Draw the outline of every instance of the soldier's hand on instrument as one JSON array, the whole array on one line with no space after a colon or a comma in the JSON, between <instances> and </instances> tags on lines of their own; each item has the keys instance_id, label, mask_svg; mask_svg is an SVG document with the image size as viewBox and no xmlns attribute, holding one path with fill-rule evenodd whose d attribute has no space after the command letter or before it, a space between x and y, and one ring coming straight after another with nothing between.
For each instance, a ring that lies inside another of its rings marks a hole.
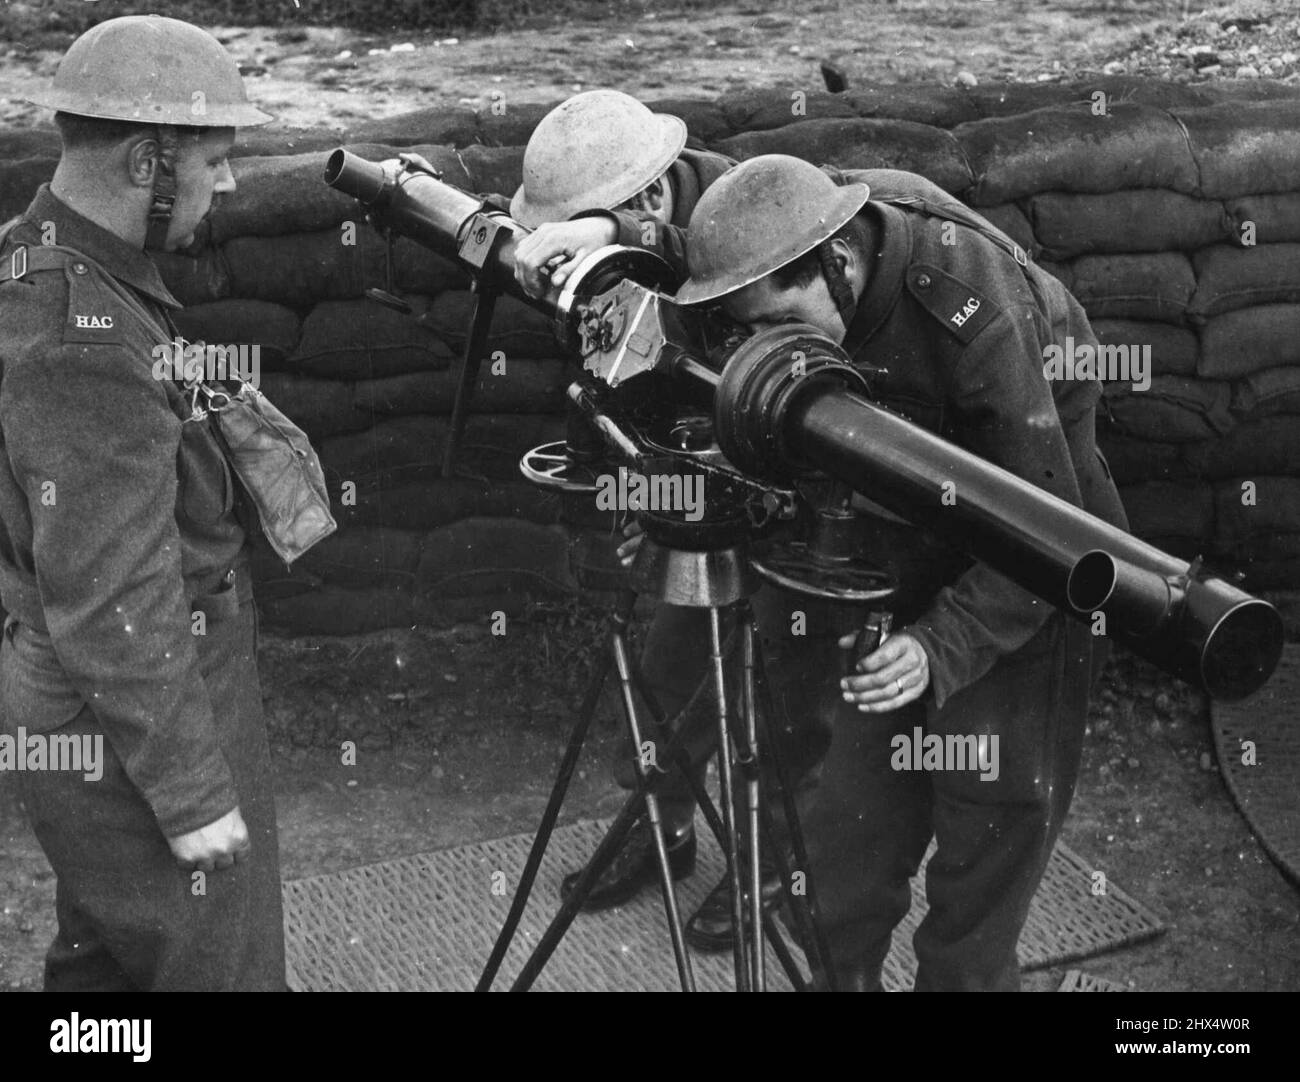
<instances>
[{"instance_id":1,"label":"soldier's hand on instrument","mask_svg":"<svg viewBox=\"0 0 1300 1082\"><path fill-rule=\"evenodd\" d=\"M515 276L521 287L532 297L542 297L553 287L562 286L579 262L594 250L615 242L618 228L612 219L604 217L591 217L568 221L543 224L517 244L515 251Z\"/></svg>"},{"instance_id":2,"label":"soldier's hand on instrument","mask_svg":"<svg viewBox=\"0 0 1300 1082\"><path fill-rule=\"evenodd\" d=\"M207 872L227 868L245 858L251 850L251 843L246 825L238 807L215 821L188 833L168 838L169 846L181 867Z\"/></svg>"},{"instance_id":3,"label":"soldier's hand on instrument","mask_svg":"<svg viewBox=\"0 0 1300 1082\"><path fill-rule=\"evenodd\" d=\"M623 567L627 568L631 566L643 539L643 531L638 522L634 519L623 528L623 536L627 539L617 548L617 555Z\"/></svg>"},{"instance_id":4,"label":"soldier's hand on instrument","mask_svg":"<svg viewBox=\"0 0 1300 1082\"><path fill-rule=\"evenodd\" d=\"M873 713L893 711L920 697L930 684L929 659L919 641L904 631L890 636L877 650L856 661L855 670L860 674L841 679L842 694L846 702L855 704L860 711ZM854 633L839 639L841 649L851 649L856 637Z\"/></svg>"}]
</instances>

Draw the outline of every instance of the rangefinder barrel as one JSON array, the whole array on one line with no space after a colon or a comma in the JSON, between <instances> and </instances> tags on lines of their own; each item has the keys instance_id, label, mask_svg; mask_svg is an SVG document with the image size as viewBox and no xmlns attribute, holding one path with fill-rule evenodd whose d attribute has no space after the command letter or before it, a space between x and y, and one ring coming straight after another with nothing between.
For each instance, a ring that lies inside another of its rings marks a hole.
<instances>
[{"instance_id":1,"label":"rangefinder barrel","mask_svg":"<svg viewBox=\"0 0 1300 1082\"><path fill-rule=\"evenodd\" d=\"M380 198L389 181L382 166L362 159L340 148L331 153L327 161L325 179L327 184L357 199L367 206L375 204Z\"/></svg>"},{"instance_id":2,"label":"rangefinder barrel","mask_svg":"<svg viewBox=\"0 0 1300 1082\"><path fill-rule=\"evenodd\" d=\"M782 426L788 446L890 510L940 534L1039 597L1087 621L1100 611L1107 619L1097 630L1223 702L1238 700L1258 690L1272 674L1281 656L1285 628L1274 606L1156 548L850 392L831 388L814 388L782 416L769 415L769 423ZM955 485L956 501L942 500L944 483Z\"/></svg>"}]
</instances>

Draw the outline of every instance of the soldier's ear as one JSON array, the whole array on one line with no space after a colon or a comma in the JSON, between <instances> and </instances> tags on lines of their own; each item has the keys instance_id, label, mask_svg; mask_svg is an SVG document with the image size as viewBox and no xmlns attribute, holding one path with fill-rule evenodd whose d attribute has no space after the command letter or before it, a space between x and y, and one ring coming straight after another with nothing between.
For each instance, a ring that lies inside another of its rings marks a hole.
<instances>
[{"instance_id":1,"label":"soldier's ear","mask_svg":"<svg viewBox=\"0 0 1300 1082\"><path fill-rule=\"evenodd\" d=\"M865 261L858 246L850 241L848 237L836 236L830 241L832 258L839 266L846 279L856 287L860 286L865 277L866 269Z\"/></svg>"},{"instance_id":2,"label":"soldier's ear","mask_svg":"<svg viewBox=\"0 0 1300 1082\"><path fill-rule=\"evenodd\" d=\"M132 137L127 143L125 162L129 180L134 186L152 188L156 176L161 148L159 141L150 135Z\"/></svg>"},{"instance_id":3,"label":"soldier's ear","mask_svg":"<svg viewBox=\"0 0 1300 1082\"><path fill-rule=\"evenodd\" d=\"M644 209L653 212L663 209L665 197L665 178L661 176L645 188L641 196L644 201Z\"/></svg>"}]
</instances>

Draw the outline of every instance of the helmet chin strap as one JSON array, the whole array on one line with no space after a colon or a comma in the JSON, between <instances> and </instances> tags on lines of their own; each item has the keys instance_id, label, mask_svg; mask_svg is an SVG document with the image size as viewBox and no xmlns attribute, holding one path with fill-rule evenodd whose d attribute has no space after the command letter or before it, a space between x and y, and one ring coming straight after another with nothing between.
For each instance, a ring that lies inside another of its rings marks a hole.
<instances>
[{"instance_id":1,"label":"helmet chin strap","mask_svg":"<svg viewBox=\"0 0 1300 1082\"><path fill-rule=\"evenodd\" d=\"M158 141L160 147L149 212L145 248L151 250L164 250L177 190L175 172L179 146L176 130L169 126L161 126L159 130Z\"/></svg>"},{"instance_id":2,"label":"helmet chin strap","mask_svg":"<svg viewBox=\"0 0 1300 1082\"><path fill-rule=\"evenodd\" d=\"M823 276L847 332L856 311L856 307L851 286L846 276L835 258L831 242L827 240L818 245L816 250L820 261Z\"/></svg>"}]
</instances>

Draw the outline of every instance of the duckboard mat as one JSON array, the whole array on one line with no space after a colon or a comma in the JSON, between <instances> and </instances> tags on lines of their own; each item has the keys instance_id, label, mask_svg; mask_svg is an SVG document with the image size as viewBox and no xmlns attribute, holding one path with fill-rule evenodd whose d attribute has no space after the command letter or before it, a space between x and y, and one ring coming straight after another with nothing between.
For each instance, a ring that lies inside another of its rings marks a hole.
<instances>
[{"instance_id":1,"label":"duckboard mat","mask_svg":"<svg viewBox=\"0 0 1300 1082\"><path fill-rule=\"evenodd\" d=\"M287 882L283 885L289 987L299 991L473 990L506 916L533 837L528 833ZM622 907L578 916L533 985L536 990L643 991L680 988L659 890L655 886ZM1109 882L1096 894L1090 868L1078 855L1059 843L1034 901L1018 948L1023 967L1030 969L1083 958L1153 937L1163 930L1153 913ZM493 988L507 989L558 908L558 884L563 875L582 866L603 835L608 822L586 821L555 830L518 930ZM917 966L910 941L925 912L923 870L912 882L913 909L896 930L882 980L889 991L911 988ZM702 831L696 874L677 883L680 910L684 921L724 874L725 861L713 838ZM734 981L732 955L690 952L698 990L730 991ZM788 990L792 987L770 946L767 950L768 989ZM791 951L802 966L802 954L792 945Z\"/></svg>"},{"instance_id":2,"label":"duckboard mat","mask_svg":"<svg viewBox=\"0 0 1300 1082\"><path fill-rule=\"evenodd\" d=\"M1292 881L1300 886L1300 723L1300 644L1287 644L1276 672L1262 689L1239 703L1212 703L1211 720L1218 762L1230 794L1262 846Z\"/></svg>"}]
</instances>

